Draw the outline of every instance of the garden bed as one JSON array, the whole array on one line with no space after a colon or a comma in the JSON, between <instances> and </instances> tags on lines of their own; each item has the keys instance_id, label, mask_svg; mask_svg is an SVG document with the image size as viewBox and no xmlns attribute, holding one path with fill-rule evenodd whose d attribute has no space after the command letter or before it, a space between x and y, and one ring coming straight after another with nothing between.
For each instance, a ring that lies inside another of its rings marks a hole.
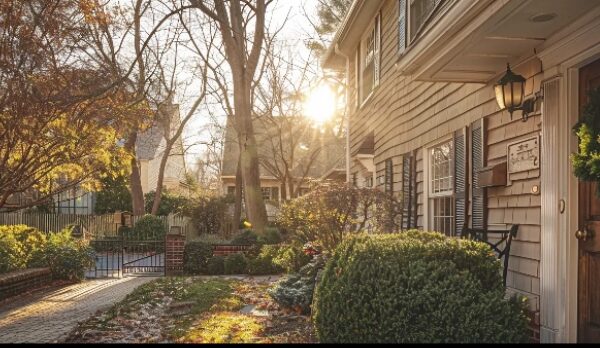
<instances>
[{"instance_id":1,"label":"garden bed","mask_svg":"<svg viewBox=\"0 0 600 348\"><path fill-rule=\"evenodd\" d=\"M71 332L66 341L70 343L257 343L280 343L317 342L309 317L283 310L268 296L266 291L276 277L202 277L189 277L165 278L141 286L124 300L107 311L101 313L81 324Z\"/></svg>"}]
</instances>

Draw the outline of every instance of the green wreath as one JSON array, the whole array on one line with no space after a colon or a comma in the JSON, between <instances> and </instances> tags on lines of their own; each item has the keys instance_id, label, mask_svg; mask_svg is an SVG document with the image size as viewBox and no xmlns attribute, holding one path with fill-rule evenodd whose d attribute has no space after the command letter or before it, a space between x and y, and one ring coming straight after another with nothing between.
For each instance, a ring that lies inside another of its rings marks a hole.
<instances>
[{"instance_id":1,"label":"green wreath","mask_svg":"<svg viewBox=\"0 0 600 348\"><path fill-rule=\"evenodd\" d=\"M590 181L600 183L600 87L589 92L589 102L584 106L580 120L573 129L579 139L579 143L578 152L571 155L571 160L575 176L582 181ZM600 197L600 185L599 184L597 193Z\"/></svg>"}]
</instances>

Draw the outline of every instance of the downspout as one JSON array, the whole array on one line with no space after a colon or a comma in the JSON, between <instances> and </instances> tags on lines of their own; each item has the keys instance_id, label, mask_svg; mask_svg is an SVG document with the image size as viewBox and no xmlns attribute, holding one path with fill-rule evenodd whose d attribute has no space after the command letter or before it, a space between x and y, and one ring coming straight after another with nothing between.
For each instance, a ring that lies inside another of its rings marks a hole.
<instances>
[{"instance_id":1,"label":"downspout","mask_svg":"<svg viewBox=\"0 0 600 348\"><path fill-rule=\"evenodd\" d=\"M349 98L350 95L349 90L350 86L349 81L350 57L342 52L339 48L339 44L336 42L334 52L346 59L346 72L345 101L344 120L346 131L346 183L350 183L351 177L351 168L350 163L351 159L350 150L350 131Z\"/></svg>"}]
</instances>

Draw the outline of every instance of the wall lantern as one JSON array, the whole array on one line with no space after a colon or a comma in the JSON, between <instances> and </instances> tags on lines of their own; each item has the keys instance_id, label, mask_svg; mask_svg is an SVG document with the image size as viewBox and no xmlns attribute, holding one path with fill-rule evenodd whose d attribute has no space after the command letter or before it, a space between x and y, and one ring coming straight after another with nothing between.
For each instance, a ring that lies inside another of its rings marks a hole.
<instances>
[{"instance_id":1,"label":"wall lantern","mask_svg":"<svg viewBox=\"0 0 600 348\"><path fill-rule=\"evenodd\" d=\"M512 120L512 115L514 111L521 110L523 111L522 117L524 122L527 121L528 114L534 111L536 98L530 98L524 101L526 79L522 76L512 72L508 63L507 66L507 72L498 82L494 87L497 103L501 109L506 109L510 114Z\"/></svg>"}]
</instances>

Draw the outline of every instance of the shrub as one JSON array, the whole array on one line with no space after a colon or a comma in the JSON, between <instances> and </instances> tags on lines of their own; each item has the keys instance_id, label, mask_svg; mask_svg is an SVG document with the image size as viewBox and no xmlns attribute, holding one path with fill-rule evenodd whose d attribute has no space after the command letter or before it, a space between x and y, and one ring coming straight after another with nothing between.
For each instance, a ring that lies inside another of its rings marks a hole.
<instances>
[{"instance_id":1,"label":"shrub","mask_svg":"<svg viewBox=\"0 0 600 348\"><path fill-rule=\"evenodd\" d=\"M3 273L20 269L27 267L32 267L43 266L38 264L36 255L44 248L47 242L46 234L34 228L29 227L25 225L5 225L0 227L0 273Z\"/></svg>"},{"instance_id":2,"label":"shrub","mask_svg":"<svg viewBox=\"0 0 600 348\"><path fill-rule=\"evenodd\" d=\"M58 232L49 234L46 247L35 256L36 263L49 267L51 270L53 279L58 279L74 281L82 280L85 276L85 272L93 266L95 262L94 257L94 250L85 243L87 242L80 240L74 240L71 236L71 232L68 228Z\"/></svg>"},{"instance_id":3,"label":"shrub","mask_svg":"<svg viewBox=\"0 0 600 348\"><path fill-rule=\"evenodd\" d=\"M197 274L206 273L209 260L213 255L213 246L202 242L189 242L185 244L184 255L184 271L189 274Z\"/></svg>"},{"instance_id":4,"label":"shrub","mask_svg":"<svg viewBox=\"0 0 600 348\"><path fill-rule=\"evenodd\" d=\"M161 192L161 198L158 210L155 215L162 216L167 216L171 214L181 214L188 211L192 203L188 198L172 193L167 190L163 189ZM155 195L155 191L150 191L144 195L145 207L145 212L151 215L154 202Z\"/></svg>"},{"instance_id":5,"label":"shrub","mask_svg":"<svg viewBox=\"0 0 600 348\"><path fill-rule=\"evenodd\" d=\"M151 215L145 215L136 222L131 235L126 235L129 239L142 240L161 240L165 238L166 232L166 228L165 224L159 217Z\"/></svg>"},{"instance_id":6,"label":"shrub","mask_svg":"<svg viewBox=\"0 0 600 348\"><path fill-rule=\"evenodd\" d=\"M292 309L301 314L309 314L311 310L311 305L316 282L316 278L319 270L322 269L325 263L323 256L317 256L299 270L299 272L287 275L280 280L267 290L270 296L282 307Z\"/></svg>"},{"instance_id":7,"label":"shrub","mask_svg":"<svg viewBox=\"0 0 600 348\"><path fill-rule=\"evenodd\" d=\"M298 243L292 243L292 244L283 246L279 248L277 255L273 258L273 263L284 269L288 273L294 272L298 272L301 268L310 262L311 257L303 252L302 246Z\"/></svg>"},{"instance_id":8,"label":"shrub","mask_svg":"<svg viewBox=\"0 0 600 348\"><path fill-rule=\"evenodd\" d=\"M399 227L399 219L402 210L400 201L395 197L376 189L362 188L357 188L347 184L335 183L325 185L321 185L307 194L283 205L277 217L277 224L290 233L293 238L301 243L316 242L324 247L325 251L331 252L344 238L349 231L361 231L366 229L374 231L396 231Z\"/></svg>"},{"instance_id":9,"label":"shrub","mask_svg":"<svg viewBox=\"0 0 600 348\"><path fill-rule=\"evenodd\" d=\"M278 229L273 227L268 227L267 229L266 227L264 234L260 236L258 236L257 241L258 243L267 245L271 245L278 244L282 242L282 237Z\"/></svg>"},{"instance_id":10,"label":"shrub","mask_svg":"<svg viewBox=\"0 0 600 348\"><path fill-rule=\"evenodd\" d=\"M248 229L246 230L245 230L241 233L237 235L231 240L231 244L234 245L250 245L257 244L258 240L258 236L257 235L254 231Z\"/></svg>"},{"instance_id":11,"label":"shrub","mask_svg":"<svg viewBox=\"0 0 600 348\"><path fill-rule=\"evenodd\" d=\"M224 262L224 274L242 274L246 273L247 261L246 257L241 252L236 254L232 254L225 257Z\"/></svg>"},{"instance_id":12,"label":"shrub","mask_svg":"<svg viewBox=\"0 0 600 348\"><path fill-rule=\"evenodd\" d=\"M478 242L446 238L441 234L411 231L400 234L372 236L362 235L349 239L339 246L325 268L316 292L314 319L321 342L520 342L526 341L527 320L523 312L522 304L514 300L506 300L500 272L500 264L488 246Z\"/></svg>"},{"instance_id":13,"label":"shrub","mask_svg":"<svg viewBox=\"0 0 600 348\"><path fill-rule=\"evenodd\" d=\"M271 245L265 245L260 248L260 253L255 257L248 260L247 270L248 274L253 275L268 275L281 273L283 270L282 268L274 263L273 260L278 253L279 247Z\"/></svg>"},{"instance_id":14,"label":"shrub","mask_svg":"<svg viewBox=\"0 0 600 348\"><path fill-rule=\"evenodd\" d=\"M224 262L225 258L226 257L220 256L214 256L208 260L207 267L207 273L210 275L221 275L225 274Z\"/></svg>"},{"instance_id":15,"label":"shrub","mask_svg":"<svg viewBox=\"0 0 600 348\"><path fill-rule=\"evenodd\" d=\"M4 235L0 235L0 274L9 272L20 269L25 268L26 264L26 255L23 250L22 245L18 241L13 234L8 234Z\"/></svg>"},{"instance_id":16,"label":"shrub","mask_svg":"<svg viewBox=\"0 0 600 348\"><path fill-rule=\"evenodd\" d=\"M222 197L199 197L190 202L190 208L184 213L191 217L192 223L200 234L217 234L223 232L223 223L227 221L227 200Z\"/></svg>"}]
</instances>

